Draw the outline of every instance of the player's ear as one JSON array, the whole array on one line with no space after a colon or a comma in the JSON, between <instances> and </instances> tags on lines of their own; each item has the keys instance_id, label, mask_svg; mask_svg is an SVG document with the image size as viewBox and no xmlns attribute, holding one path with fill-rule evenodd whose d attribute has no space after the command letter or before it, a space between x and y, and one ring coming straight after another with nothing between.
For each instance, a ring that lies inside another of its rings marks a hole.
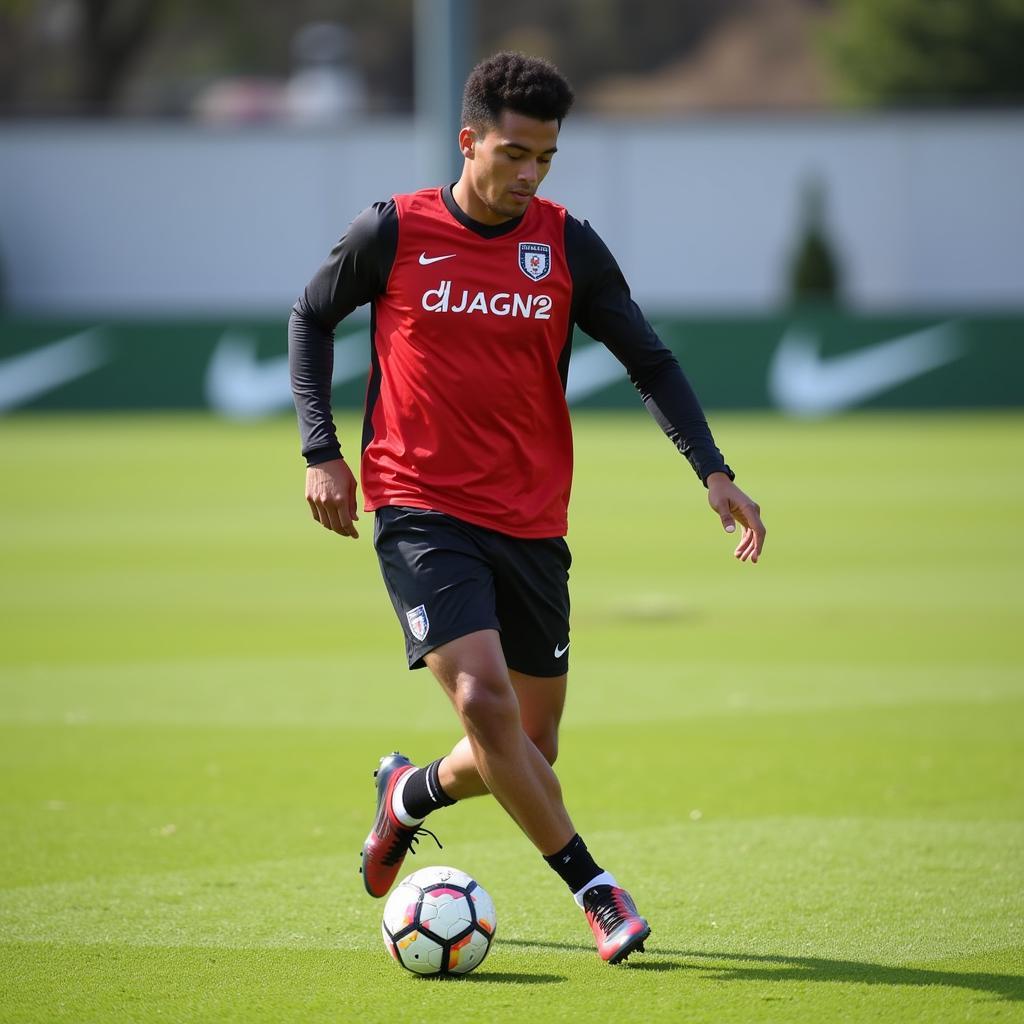
<instances>
[{"instance_id":1,"label":"player's ear","mask_svg":"<svg viewBox=\"0 0 1024 1024\"><path fill-rule=\"evenodd\" d=\"M468 126L462 128L459 134L459 142L460 150L464 157L468 159L473 159L474 155L475 144L477 140L477 135L476 130Z\"/></svg>"}]
</instances>

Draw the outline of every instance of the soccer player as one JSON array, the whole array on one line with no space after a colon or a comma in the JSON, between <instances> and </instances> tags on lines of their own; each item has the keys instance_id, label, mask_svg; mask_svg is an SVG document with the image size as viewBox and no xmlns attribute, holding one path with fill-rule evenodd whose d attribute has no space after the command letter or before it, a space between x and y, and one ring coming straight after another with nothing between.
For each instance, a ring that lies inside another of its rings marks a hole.
<instances>
[{"instance_id":1,"label":"soccer player","mask_svg":"<svg viewBox=\"0 0 1024 1024\"><path fill-rule=\"evenodd\" d=\"M567 514L572 468L571 435L565 391L574 325L605 344L624 365L649 411L696 472L727 532L743 527L735 557L757 563L766 533L756 504L736 486L682 370L632 300L621 271L594 229L536 193L556 153L560 127L574 98L570 86L551 63L502 52L478 64L466 83L458 144L465 161L459 181L374 203L354 220L293 308L289 328L290 366L307 471L306 497L314 519L339 535L357 538L356 480L337 439L330 404L334 327L358 306L371 303L371 363L362 436L361 478L366 511L375 511L374 542L385 584L403 630L409 668L429 667L451 701L465 734L449 753L420 768L397 752L382 758L376 776L377 816L362 850L362 876L369 895L384 897L427 816L462 799L492 793L568 886L590 923L601 959L615 964L642 947L651 929L624 888L593 858L566 811L553 766L567 683L569 632Z\"/></svg>"}]
</instances>

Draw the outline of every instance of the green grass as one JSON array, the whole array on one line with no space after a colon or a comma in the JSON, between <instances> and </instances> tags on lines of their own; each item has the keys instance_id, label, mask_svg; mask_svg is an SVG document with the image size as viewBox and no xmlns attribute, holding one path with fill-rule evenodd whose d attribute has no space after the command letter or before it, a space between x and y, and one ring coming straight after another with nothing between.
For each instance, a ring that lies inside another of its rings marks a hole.
<instances>
[{"instance_id":1,"label":"green grass","mask_svg":"<svg viewBox=\"0 0 1024 1024\"><path fill-rule=\"evenodd\" d=\"M595 854L631 888L655 929L646 954L615 970L596 960L583 919L532 847L489 800L443 810L431 821L446 849L422 849L409 868L449 862L478 876L498 904L499 936L484 967L460 982L419 981L386 958L378 933L380 903L364 896L356 869L372 806L371 768L395 744L419 760L441 754L457 736L449 705L427 674L405 671L400 633L375 566L367 515L358 543L329 535L307 517L293 423L230 424L201 418L11 418L0 426L0 1021L458 1022L463 1021L1024 1021L1024 478L1019 471L1024 416L863 416L809 425L756 417L716 417L715 429L743 484L762 502L770 536L762 564L740 566L690 471L644 416L579 416L573 510L573 668L559 769L571 813Z\"/></svg>"}]
</instances>

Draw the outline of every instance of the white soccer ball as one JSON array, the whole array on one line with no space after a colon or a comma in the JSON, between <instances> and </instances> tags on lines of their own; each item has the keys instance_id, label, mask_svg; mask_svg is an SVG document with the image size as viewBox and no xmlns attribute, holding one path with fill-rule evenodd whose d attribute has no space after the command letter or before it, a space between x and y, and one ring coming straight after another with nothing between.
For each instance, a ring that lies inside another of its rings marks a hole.
<instances>
[{"instance_id":1,"label":"white soccer ball","mask_svg":"<svg viewBox=\"0 0 1024 1024\"><path fill-rule=\"evenodd\" d=\"M386 949L404 968L421 975L465 974L478 967L487 954L496 929L496 915L492 898L473 878L458 869L438 866L421 869L402 880L389 897L384 908L382 933Z\"/></svg>"}]
</instances>

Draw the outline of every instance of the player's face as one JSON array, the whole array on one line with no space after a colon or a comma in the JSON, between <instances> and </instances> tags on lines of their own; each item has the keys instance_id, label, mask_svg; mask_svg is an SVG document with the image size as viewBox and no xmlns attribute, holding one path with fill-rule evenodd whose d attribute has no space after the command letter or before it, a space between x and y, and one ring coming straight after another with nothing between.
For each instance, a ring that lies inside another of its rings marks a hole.
<instances>
[{"instance_id":1,"label":"player's face","mask_svg":"<svg viewBox=\"0 0 1024 1024\"><path fill-rule=\"evenodd\" d=\"M546 175L555 152L559 128L557 120L543 121L509 111L503 111L497 124L482 135L474 129L464 128L460 134L460 144L467 159L464 176L470 192L468 197L474 208L466 212L483 223L497 224L522 215Z\"/></svg>"}]
</instances>

